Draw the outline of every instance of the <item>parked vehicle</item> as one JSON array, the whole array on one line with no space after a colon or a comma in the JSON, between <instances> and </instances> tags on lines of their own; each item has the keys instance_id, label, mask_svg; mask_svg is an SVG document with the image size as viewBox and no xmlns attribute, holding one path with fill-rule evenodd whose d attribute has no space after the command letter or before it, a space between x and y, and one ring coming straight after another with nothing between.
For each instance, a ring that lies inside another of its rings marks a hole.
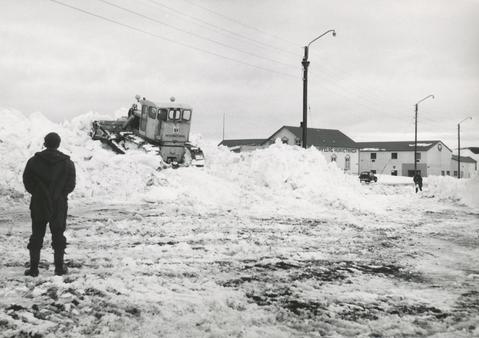
<instances>
[{"instance_id":1,"label":"parked vehicle","mask_svg":"<svg viewBox=\"0 0 479 338\"><path fill-rule=\"evenodd\" d=\"M372 172L366 171L362 171L359 176L360 182L364 182L369 183L373 181L373 182L377 182L377 178Z\"/></svg>"}]
</instances>

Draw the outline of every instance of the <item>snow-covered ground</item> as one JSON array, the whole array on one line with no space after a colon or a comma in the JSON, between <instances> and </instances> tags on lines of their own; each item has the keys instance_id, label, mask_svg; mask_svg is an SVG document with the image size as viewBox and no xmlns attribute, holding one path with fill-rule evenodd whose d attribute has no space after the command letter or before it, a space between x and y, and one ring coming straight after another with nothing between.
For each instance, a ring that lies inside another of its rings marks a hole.
<instances>
[{"instance_id":1,"label":"snow-covered ground","mask_svg":"<svg viewBox=\"0 0 479 338\"><path fill-rule=\"evenodd\" d=\"M471 337L479 334L479 178L464 180L440 177L426 177L423 193L414 194L411 178L380 176L377 184L360 184L356 176L345 175L316 151L276 144L267 149L248 153L236 154L197 138L206 155L206 167L157 170L160 165L158 158L140 152L116 155L88 137L89 122L101 115L90 113L58 126L37 113L27 117L17 111L1 110L0 134L0 238L2 245L0 264L0 332L5 337L28 336L106 336L171 337L206 336L210 337L395 336ZM22 276L28 257L26 245L30 230L27 196L21 182L21 175L27 159L41 149L43 135L56 130L63 138L61 150L72 156L77 168L77 188L70 198L67 257L70 273L63 277L53 277L52 252L48 233L43 249L40 276L36 278Z\"/></svg>"}]
</instances>

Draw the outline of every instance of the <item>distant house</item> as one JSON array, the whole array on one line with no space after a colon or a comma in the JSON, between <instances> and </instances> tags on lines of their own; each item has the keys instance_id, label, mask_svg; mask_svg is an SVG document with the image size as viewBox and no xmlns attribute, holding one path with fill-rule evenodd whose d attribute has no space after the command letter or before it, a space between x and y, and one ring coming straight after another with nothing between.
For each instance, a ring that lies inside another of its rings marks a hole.
<instances>
[{"instance_id":1,"label":"distant house","mask_svg":"<svg viewBox=\"0 0 479 338\"><path fill-rule=\"evenodd\" d=\"M337 166L346 172L357 174L359 169L359 150L357 144L350 138L338 130L332 129L324 129L308 128L308 147L313 146L323 153L328 161L335 162ZM268 139L246 139L224 140L218 145L227 147L232 151L239 152L257 149L264 148L274 143L279 138L283 143L291 145L301 146L302 142L302 127L283 126L274 133Z\"/></svg>"},{"instance_id":2,"label":"distant house","mask_svg":"<svg viewBox=\"0 0 479 338\"><path fill-rule=\"evenodd\" d=\"M324 154L328 161L335 162L337 166L346 172L357 174L359 170L359 152L358 145L350 138L340 131L335 129L328 129L308 128L307 146L316 148ZM301 146L302 142L302 127L283 126L269 137L266 141L266 145L274 143L276 139L280 139L285 144Z\"/></svg>"},{"instance_id":3,"label":"distant house","mask_svg":"<svg viewBox=\"0 0 479 338\"><path fill-rule=\"evenodd\" d=\"M465 157L461 156L460 159L460 177L463 178L470 178L476 174L477 172L477 161L474 159L470 157ZM458 156L456 155L452 155L451 162L451 169L450 169L453 174L453 176L457 177L458 175Z\"/></svg>"},{"instance_id":4,"label":"distant house","mask_svg":"<svg viewBox=\"0 0 479 338\"><path fill-rule=\"evenodd\" d=\"M357 142L360 149L359 163L360 171L371 171L374 173L401 176L408 176L412 177L414 174L414 141L395 141L391 142ZM430 141L417 141L417 161L416 166L421 175L425 177L429 175L452 175L451 166L452 151L441 140L434 140Z\"/></svg>"},{"instance_id":5,"label":"distant house","mask_svg":"<svg viewBox=\"0 0 479 338\"><path fill-rule=\"evenodd\" d=\"M233 139L229 140L224 140L219 143L218 146L223 146L228 147L231 151L235 152L250 151L261 148L263 148L266 146L265 143L268 139Z\"/></svg>"}]
</instances>

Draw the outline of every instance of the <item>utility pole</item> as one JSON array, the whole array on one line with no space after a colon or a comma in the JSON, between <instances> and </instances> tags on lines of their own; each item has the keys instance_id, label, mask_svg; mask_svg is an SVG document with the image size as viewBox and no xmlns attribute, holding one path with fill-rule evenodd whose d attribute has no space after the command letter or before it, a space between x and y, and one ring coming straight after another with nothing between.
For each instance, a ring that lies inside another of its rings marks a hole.
<instances>
[{"instance_id":1,"label":"utility pole","mask_svg":"<svg viewBox=\"0 0 479 338\"><path fill-rule=\"evenodd\" d=\"M418 103L416 103L415 106L415 132L414 151L414 177L417 173L417 125L418 107Z\"/></svg>"},{"instance_id":2,"label":"utility pole","mask_svg":"<svg viewBox=\"0 0 479 338\"><path fill-rule=\"evenodd\" d=\"M307 92L308 78L308 68L310 63L308 60L309 46L314 42L323 36L331 32L333 36L337 36L335 30L329 30L312 40L308 45L304 47L304 56L302 60L303 70L303 120L301 124L302 130L302 144L303 148L307 148L307 109L308 105L307 102L307 96L308 90Z\"/></svg>"},{"instance_id":3,"label":"utility pole","mask_svg":"<svg viewBox=\"0 0 479 338\"><path fill-rule=\"evenodd\" d=\"M308 60L308 53L309 45L304 47L304 56L302 61L303 69L303 111L302 134L302 144L303 148L307 148L307 96L308 74L308 67L310 63Z\"/></svg>"},{"instance_id":4,"label":"utility pole","mask_svg":"<svg viewBox=\"0 0 479 338\"><path fill-rule=\"evenodd\" d=\"M472 119L472 117L468 117L464 119L457 124L458 130L458 159L457 157L458 163L457 178L460 179L461 177L460 164L461 160L460 155L460 124L465 121L469 119Z\"/></svg>"},{"instance_id":5,"label":"utility pole","mask_svg":"<svg viewBox=\"0 0 479 338\"><path fill-rule=\"evenodd\" d=\"M422 99L415 104L415 133L414 152L414 177L417 173L417 125L418 109L418 105L423 101L431 97L433 99L434 99L434 95L431 94Z\"/></svg>"},{"instance_id":6,"label":"utility pole","mask_svg":"<svg viewBox=\"0 0 479 338\"><path fill-rule=\"evenodd\" d=\"M457 125L457 178L460 179L461 177L461 125L459 122Z\"/></svg>"},{"instance_id":7,"label":"utility pole","mask_svg":"<svg viewBox=\"0 0 479 338\"><path fill-rule=\"evenodd\" d=\"M225 113L223 113L223 122L222 137L223 142L225 138Z\"/></svg>"}]
</instances>

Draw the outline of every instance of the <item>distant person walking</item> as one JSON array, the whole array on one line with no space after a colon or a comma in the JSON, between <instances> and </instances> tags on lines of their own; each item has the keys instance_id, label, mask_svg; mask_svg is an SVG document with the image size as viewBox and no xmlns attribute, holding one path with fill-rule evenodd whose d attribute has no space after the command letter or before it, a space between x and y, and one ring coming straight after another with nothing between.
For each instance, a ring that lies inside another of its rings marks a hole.
<instances>
[{"instance_id":1,"label":"distant person walking","mask_svg":"<svg viewBox=\"0 0 479 338\"><path fill-rule=\"evenodd\" d=\"M30 252L30 268L25 271L25 275L35 277L39 275L38 267L43 240L46 230L46 224L49 223L52 239L52 245L54 252L55 275L62 275L67 273L67 269L64 263L64 253L66 246L66 240L64 233L66 226L67 211L68 207L67 197L75 188L76 179L75 166L68 156L57 150L61 141L60 135L52 132L44 136L44 145L46 149L35 154L27 163L23 175L23 182L26 189L32 196L30 205L32 224L32 233L27 247Z\"/></svg>"},{"instance_id":2,"label":"distant person walking","mask_svg":"<svg viewBox=\"0 0 479 338\"><path fill-rule=\"evenodd\" d=\"M418 191L418 190L422 191L423 180L421 176L420 172L417 172L414 176L413 180L415 184L416 194Z\"/></svg>"}]
</instances>

